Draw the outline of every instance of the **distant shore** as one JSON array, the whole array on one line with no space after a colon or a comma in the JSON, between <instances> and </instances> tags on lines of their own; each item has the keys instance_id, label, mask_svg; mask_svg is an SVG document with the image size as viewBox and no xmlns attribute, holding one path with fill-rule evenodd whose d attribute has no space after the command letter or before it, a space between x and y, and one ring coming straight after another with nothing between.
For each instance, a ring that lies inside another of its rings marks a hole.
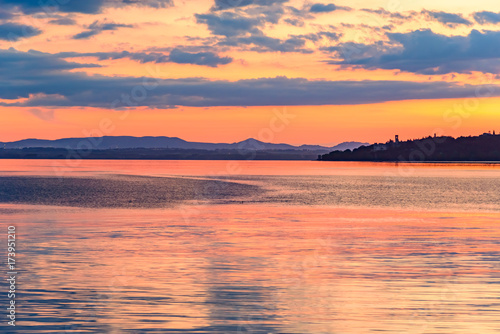
<instances>
[{"instance_id":1,"label":"distant shore","mask_svg":"<svg viewBox=\"0 0 500 334\"><path fill-rule=\"evenodd\" d=\"M0 149L0 159L68 159L77 160L81 159L98 160L310 160L317 160L318 156L325 153L325 151L293 150L208 150L182 149L151 149L147 148L127 149L104 149L82 150L74 150L59 148L25 148L21 149Z\"/></svg>"},{"instance_id":2,"label":"distant shore","mask_svg":"<svg viewBox=\"0 0 500 334\"><path fill-rule=\"evenodd\" d=\"M441 136L428 137L414 140L400 141L398 137L385 143L380 143L367 146L362 146L354 150L336 151L319 156L318 160L323 161L358 161L381 162L482 162L500 162L500 135L487 133L477 136L461 137L457 138Z\"/></svg>"}]
</instances>

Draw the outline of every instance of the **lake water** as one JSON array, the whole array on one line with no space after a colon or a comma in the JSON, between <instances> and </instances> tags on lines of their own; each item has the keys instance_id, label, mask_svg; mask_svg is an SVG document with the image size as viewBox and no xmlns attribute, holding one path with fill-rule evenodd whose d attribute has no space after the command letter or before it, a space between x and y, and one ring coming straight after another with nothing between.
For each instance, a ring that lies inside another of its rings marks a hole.
<instances>
[{"instance_id":1,"label":"lake water","mask_svg":"<svg viewBox=\"0 0 500 334\"><path fill-rule=\"evenodd\" d=\"M16 328L9 328L4 310L0 333L345 333L500 333L500 164L414 164L275 161L90 161L2 160L0 164L0 227L4 236L0 242L6 262L7 226L16 226L17 258ZM6 306L8 287L5 283L0 301ZM1 277L8 276L6 266Z\"/></svg>"}]
</instances>

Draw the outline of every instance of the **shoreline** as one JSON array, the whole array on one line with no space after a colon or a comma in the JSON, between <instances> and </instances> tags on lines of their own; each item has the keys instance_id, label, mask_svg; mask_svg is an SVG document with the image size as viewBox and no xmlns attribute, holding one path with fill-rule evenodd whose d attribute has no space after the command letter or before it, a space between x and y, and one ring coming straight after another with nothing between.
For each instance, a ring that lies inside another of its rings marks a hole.
<instances>
[{"instance_id":1,"label":"shoreline","mask_svg":"<svg viewBox=\"0 0 500 334\"><path fill-rule=\"evenodd\" d=\"M28 158L10 158L0 157L0 161L5 160L15 160L28 161L35 160L66 161L68 160L73 161L78 160L101 161L248 161L291 161L289 162L298 161L313 161L325 163L349 162L352 163L380 163L403 164L479 164L500 164L500 160L496 161L486 160L466 160L462 161L456 160L449 160L437 161L433 160L425 161L410 161L388 160L328 160L306 159L261 159L257 158L253 159L239 159L233 158L221 159L176 159L168 158L160 159L124 158L85 158L83 157L79 159L55 158L40 157Z\"/></svg>"}]
</instances>

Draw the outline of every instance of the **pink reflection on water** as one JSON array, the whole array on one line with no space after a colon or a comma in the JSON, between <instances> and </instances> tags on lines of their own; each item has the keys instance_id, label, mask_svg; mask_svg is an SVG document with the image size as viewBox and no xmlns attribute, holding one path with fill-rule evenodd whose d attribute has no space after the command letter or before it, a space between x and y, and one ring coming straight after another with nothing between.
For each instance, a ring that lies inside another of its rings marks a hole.
<instances>
[{"instance_id":1,"label":"pink reflection on water","mask_svg":"<svg viewBox=\"0 0 500 334\"><path fill-rule=\"evenodd\" d=\"M386 163L364 162L330 162L308 161L253 161L249 160L237 161L219 161L209 160L205 161L187 160L155 160L151 161L137 160L7 160L0 160L0 170L3 175L31 174L35 175L72 176L81 175L114 173L140 175L195 175L199 176L236 175L335 175L414 176L453 176L457 177L475 175L482 177L500 177L500 164L496 163Z\"/></svg>"},{"instance_id":2,"label":"pink reflection on water","mask_svg":"<svg viewBox=\"0 0 500 334\"><path fill-rule=\"evenodd\" d=\"M499 215L494 213L426 212L382 209L257 205L215 205L193 212L188 219L177 209L134 210L110 209L91 210L1 204L0 225L16 224L22 244L19 260L23 268L23 287L30 297L23 302L25 310L36 315L24 319L24 325L32 326L25 333L40 325L41 316L82 326L91 323L93 332L110 333L171 330L208 333L284 332L289 333L366 333L376 331L404 333L494 333L500 329L498 296L500 292L500 269L498 265ZM45 325L57 325L57 320L46 320Z\"/></svg>"}]
</instances>

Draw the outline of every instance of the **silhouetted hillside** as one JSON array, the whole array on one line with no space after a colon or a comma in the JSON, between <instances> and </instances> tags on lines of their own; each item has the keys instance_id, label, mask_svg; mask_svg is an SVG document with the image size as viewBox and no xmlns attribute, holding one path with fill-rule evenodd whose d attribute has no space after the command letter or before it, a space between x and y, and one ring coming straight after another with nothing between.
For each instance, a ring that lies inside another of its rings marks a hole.
<instances>
[{"instance_id":1,"label":"silhouetted hillside","mask_svg":"<svg viewBox=\"0 0 500 334\"><path fill-rule=\"evenodd\" d=\"M59 148L25 148L21 149L0 149L0 159L99 159L136 160L315 160L323 151L299 150L238 150L234 149L220 150L173 149L153 149L149 148L119 149L109 149L75 150Z\"/></svg>"},{"instance_id":2,"label":"silhouetted hillside","mask_svg":"<svg viewBox=\"0 0 500 334\"><path fill-rule=\"evenodd\" d=\"M479 136L473 137L472 136L455 138L451 137L429 137L417 140L412 140L401 142L392 140L384 144L376 144L368 146L363 146L353 150L336 151L320 156L318 160L329 161L407 161L415 162L424 161L500 161L500 135L488 134L484 134Z\"/></svg>"},{"instance_id":3,"label":"silhouetted hillside","mask_svg":"<svg viewBox=\"0 0 500 334\"><path fill-rule=\"evenodd\" d=\"M66 138L54 140L28 139L12 142L0 143L2 148L9 149L40 148L59 148L75 150L98 149L96 150L117 149L137 149L141 148L152 149L177 149L200 150L240 150L257 151L278 150L323 151L322 154L334 150L338 150L353 149L366 144L358 142L345 142L332 147L328 147L317 145L307 145L295 146L287 144L277 144L264 142L251 138L240 142L232 143L215 143L189 142L176 137L155 137L109 136L101 137L73 138Z\"/></svg>"}]
</instances>

